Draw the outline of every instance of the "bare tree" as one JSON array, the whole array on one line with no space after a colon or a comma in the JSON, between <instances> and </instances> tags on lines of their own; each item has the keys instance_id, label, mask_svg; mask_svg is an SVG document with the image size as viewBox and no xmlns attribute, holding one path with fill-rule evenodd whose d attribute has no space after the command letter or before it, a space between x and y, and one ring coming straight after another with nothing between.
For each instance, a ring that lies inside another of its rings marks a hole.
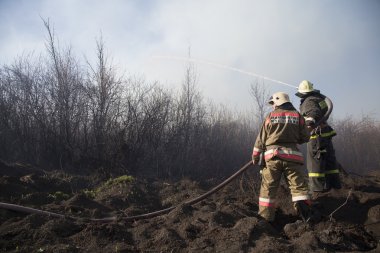
<instances>
[{"instance_id":1,"label":"bare tree","mask_svg":"<svg viewBox=\"0 0 380 253\"><path fill-rule=\"evenodd\" d=\"M52 138L51 148L59 158L61 167L66 163L70 164L80 159L79 148L79 140L81 137L81 123L86 114L84 110L86 107L86 102L84 92L83 72L78 62L73 56L70 48L62 50L58 47L58 43L54 36L54 32L48 20L43 20L48 36L46 43L46 47L48 52L48 60L46 76L44 81L48 90L47 99L47 110L49 115L51 128L54 134Z\"/></svg>"},{"instance_id":2,"label":"bare tree","mask_svg":"<svg viewBox=\"0 0 380 253\"><path fill-rule=\"evenodd\" d=\"M193 63L188 63L188 64L185 70L185 74L180 97L178 103L178 107L180 130L183 135L183 141L180 155L182 162L180 166L181 170L181 175L184 176L185 172L191 165L190 155L191 149L192 136L194 129L194 121L197 113L198 107L201 102L201 97L198 91L196 86L197 82L197 75L195 67ZM189 49L189 59L190 57L190 47Z\"/></svg>"},{"instance_id":3,"label":"bare tree","mask_svg":"<svg viewBox=\"0 0 380 253\"><path fill-rule=\"evenodd\" d=\"M90 70L87 74L86 85L86 92L89 102L88 106L91 123L91 134L93 138L92 145L92 149L100 164L104 165L107 162L111 162L113 155L119 150L118 141L121 124L122 98L122 80L116 77L116 75L111 65L109 65L105 50L103 39L101 37L97 42L97 63L94 68L89 62L88 66Z\"/></svg>"},{"instance_id":4,"label":"bare tree","mask_svg":"<svg viewBox=\"0 0 380 253\"><path fill-rule=\"evenodd\" d=\"M269 112L270 108L267 103L270 94L265 85L264 82L261 84L256 80L250 84L250 94L253 99L255 111L254 113L255 117L259 124L261 124L264 120L267 113Z\"/></svg>"}]
</instances>

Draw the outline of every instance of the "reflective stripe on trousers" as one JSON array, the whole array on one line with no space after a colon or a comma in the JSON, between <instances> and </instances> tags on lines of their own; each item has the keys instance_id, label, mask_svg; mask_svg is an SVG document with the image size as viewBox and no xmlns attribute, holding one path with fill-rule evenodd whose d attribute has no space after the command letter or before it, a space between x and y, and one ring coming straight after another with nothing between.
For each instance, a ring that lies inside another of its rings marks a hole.
<instances>
[{"instance_id":1,"label":"reflective stripe on trousers","mask_svg":"<svg viewBox=\"0 0 380 253\"><path fill-rule=\"evenodd\" d=\"M309 177L324 177L328 174L339 174L339 170L337 169L333 170L328 170L324 172L326 173L312 173L314 172L308 173Z\"/></svg>"}]
</instances>

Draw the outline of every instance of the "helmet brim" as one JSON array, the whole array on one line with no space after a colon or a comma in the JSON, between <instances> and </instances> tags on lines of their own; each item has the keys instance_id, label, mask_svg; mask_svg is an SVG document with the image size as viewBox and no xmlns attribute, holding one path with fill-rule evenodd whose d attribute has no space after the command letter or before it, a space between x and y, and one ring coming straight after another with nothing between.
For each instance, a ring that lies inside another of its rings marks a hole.
<instances>
[{"instance_id":1,"label":"helmet brim","mask_svg":"<svg viewBox=\"0 0 380 253\"><path fill-rule=\"evenodd\" d=\"M320 90L314 89L314 90L307 92L302 92L304 93L299 92L298 91L295 95L301 98L302 98L310 94L315 93L320 93Z\"/></svg>"}]
</instances>

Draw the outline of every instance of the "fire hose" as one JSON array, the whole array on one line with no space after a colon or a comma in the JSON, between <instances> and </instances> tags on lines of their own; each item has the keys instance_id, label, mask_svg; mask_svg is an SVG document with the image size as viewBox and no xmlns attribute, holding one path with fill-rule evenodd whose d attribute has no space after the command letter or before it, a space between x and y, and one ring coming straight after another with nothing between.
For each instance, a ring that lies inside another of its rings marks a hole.
<instances>
[{"instance_id":1,"label":"fire hose","mask_svg":"<svg viewBox=\"0 0 380 253\"><path fill-rule=\"evenodd\" d=\"M115 221L119 220L126 221L134 221L143 219L147 219L162 215L168 213L180 205L170 207L156 211L148 213L132 216L122 217L124 216L114 216L102 218L93 218L87 219L65 215L47 211L32 208L19 205L12 204L0 202L0 208L23 213L45 215L51 217L68 219L75 220L86 220L91 222L95 222L106 223ZM187 205L191 206L203 200L211 195L215 193L228 184L252 165L252 160L242 167L236 172L224 181L207 192L197 197L184 202L183 205Z\"/></svg>"}]
</instances>

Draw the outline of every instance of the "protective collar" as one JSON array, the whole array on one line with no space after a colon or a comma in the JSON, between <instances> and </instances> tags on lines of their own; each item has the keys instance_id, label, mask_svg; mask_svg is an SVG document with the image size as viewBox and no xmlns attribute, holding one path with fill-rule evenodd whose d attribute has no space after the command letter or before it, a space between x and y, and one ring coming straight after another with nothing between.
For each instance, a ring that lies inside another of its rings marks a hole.
<instances>
[{"instance_id":1,"label":"protective collar","mask_svg":"<svg viewBox=\"0 0 380 253\"><path fill-rule=\"evenodd\" d=\"M307 93L303 93L297 92L295 95L301 98L304 98L308 96L316 93L320 93L320 90L315 89L312 91Z\"/></svg>"}]
</instances>

